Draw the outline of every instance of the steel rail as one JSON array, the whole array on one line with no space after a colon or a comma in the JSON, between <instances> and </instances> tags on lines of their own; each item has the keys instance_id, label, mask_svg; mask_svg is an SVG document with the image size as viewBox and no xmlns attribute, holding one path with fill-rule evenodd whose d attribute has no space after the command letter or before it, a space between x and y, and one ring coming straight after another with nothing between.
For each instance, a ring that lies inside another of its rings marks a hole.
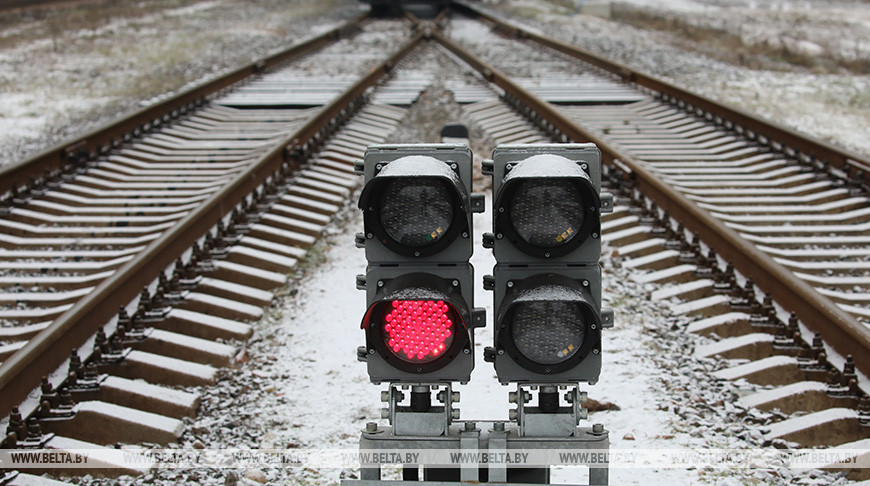
<instances>
[{"instance_id":1,"label":"steel rail","mask_svg":"<svg viewBox=\"0 0 870 486\"><path fill-rule=\"evenodd\" d=\"M272 150L257 161L151 244L113 275L102 282L89 294L32 339L21 349L0 365L0 416L7 416L13 407L18 406L39 385L41 378L57 369L69 355L70 349L80 347L102 326L117 314L119 306L130 302L163 271L236 206L288 161L288 154L303 150L310 140L322 136L332 120L376 83L421 42L423 34L417 33L385 61L374 68L341 95L327 105L294 133L284 139Z\"/></svg>"},{"instance_id":2,"label":"steel rail","mask_svg":"<svg viewBox=\"0 0 870 486\"><path fill-rule=\"evenodd\" d=\"M657 177L643 162L624 152L613 144L600 140L591 132L577 125L558 111L555 107L535 96L512 81L505 75L447 38L441 32L434 32L433 38L512 97L549 122L553 127L572 140L579 142L594 141L602 152L604 161L615 164L627 172L642 192L714 249L746 277L752 278L758 287L769 294L788 311L793 312L811 330L820 334L826 342L842 355L852 355L858 368L870 375L870 330L861 323L807 283L795 277L791 271L776 262L769 256Z\"/></svg>"},{"instance_id":3,"label":"steel rail","mask_svg":"<svg viewBox=\"0 0 870 486\"><path fill-rule=\"evenodd\" d=\"M462 2L453 0L452 7L456 10L471 16L483 19L495 25L501 32L520 38L528 39L555 50L593 65L618 76L626 82L633 83L652 90L675 100L679 100L710 115L729 122L771 142L790 148L802 155L808 160L817 160L823 163L829 163L852 177L860 173L870 176L870 159L854 152L846 150L806 134L801 133L738 108L726 105L674 85L646 73L632 69L625 65L605 58L582 48L531 31L508 23L484 11Z\"/></svg>"},{"instance_id":4,"label":"steel rail","mask_svg":"<svg viewBox=\"0 0 870 486\"><path fill-rule=\"evenodd\" d=\"M161 102L145 107L118 120L110 122L74 139L65 141L26 160L0 168L0 195L17 188L25 186L33 181L63 167L81 154L93 154L112 145L137 131L169 120L173 115L182 114L191 108L205 101L207 97L242 80L295 58L323 47L355 31L361 22L369 17L365 14L333 29L250 63L183 91Z\"/></svg>"}]
</instances>

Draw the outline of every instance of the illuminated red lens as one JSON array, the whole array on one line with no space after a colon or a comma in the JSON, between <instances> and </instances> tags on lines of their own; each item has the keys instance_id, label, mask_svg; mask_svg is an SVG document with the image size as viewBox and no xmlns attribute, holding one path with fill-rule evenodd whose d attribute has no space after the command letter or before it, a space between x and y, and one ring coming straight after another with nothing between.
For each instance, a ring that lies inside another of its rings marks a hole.
<instances>
[{"instance_id":1,"label":"illuminated red lens","mask_svg":"<svg viewBox=\"0 0 870 486\"><path fill-rule=\"evenodd\" d=\"M450 346L453 340L455 315L451 306L442 301L424 300L396 300L389 303L385 311L383 320L384 340L387 346L395 355L409 362L420 363L431 362L443 354Z\"/></svg>"}]
</instances>

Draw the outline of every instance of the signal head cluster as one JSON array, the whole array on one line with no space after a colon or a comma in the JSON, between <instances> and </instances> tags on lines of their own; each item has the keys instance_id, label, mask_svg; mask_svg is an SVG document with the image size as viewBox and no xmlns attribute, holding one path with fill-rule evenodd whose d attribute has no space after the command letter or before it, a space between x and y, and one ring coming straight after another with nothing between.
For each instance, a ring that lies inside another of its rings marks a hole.
<instances>
[{"instance_id":1,"label":"signal head cluster","mask_svg":"<svg viewBox=\"0 0 870 486\"><path fill-rule=\"evenodd\" d=\"M484 235L484 245L492 248L497 261L493 276L487 279L487 287L495 292L494 346L486 349L486 360L494 362L498 379L504 383L564 383L597 381L601 365L601 328L612 326L612 312L601 309L601 271L598 262L601 251L601 214L612 209L612 196L600 192L601 171L600 152L593 144L552 144L548 145L502 145L497 147L485 169L493 175L493 233Z\"/></svg>"},{"instance_id":2,"label":"signal head cluster","mask_svg":"<svg viewBox=\"0 0 870 486\"><path fill-rule=\"evenodd\" d=\"M494 291L494 344L485 351L485 360L494 362L499 381L506 383L555 384L597 381L601 365L601 329L612 326L613 312L601 308L601 214L612 210L613 197L601 193L601 152L592 144L551 144L547 145L499 145L484 166L484 172L493 175L493 233L484 234L484 246L492 248L497 261L493 276L485 276L485 288ZM358 207L364 212L364 233L357 235L357 245L365 247L368 264L366 276L358 278L359 286L366 289L368 308L362 323L367 343L359 352L373 382L423 383L468 382L474 363L474 328L484 325L484 310L473 308L473 267L467 262L472 253L472 212L483 212L483 196L471 193L472 159L468 146L447 144L371 145L358 169L366 176Z\"/></svg>"}]
</instances>

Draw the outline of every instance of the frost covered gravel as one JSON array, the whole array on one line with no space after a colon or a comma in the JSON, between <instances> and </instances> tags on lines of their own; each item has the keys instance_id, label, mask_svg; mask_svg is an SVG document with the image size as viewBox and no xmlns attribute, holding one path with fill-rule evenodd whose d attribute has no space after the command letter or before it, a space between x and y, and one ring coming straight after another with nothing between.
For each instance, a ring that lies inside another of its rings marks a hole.
<instances>
[{"instance_id":1,"label":"frost covered gravel","mask_svg":"<svg viewBox=\"0 0 870 486\"><path fill-rule=\"evenodd\" d=\"M552 2L511 2L490 0L487 6L514 21L535 26L542 33L579 46L719 101L731 104L870 157L870 77L865 74L816 74L798 66L787 71L751 69L724 62L679 47L678 37L671 33L640 29L626 24L586 15L576 15ZM840 49L836 55L851 56L854 51L864 56L868 48L870 8L866 2L783 2L760 2L745 0L683 0L675 2L659 0L632 0L655 10L682 18L686 23L704 25L705 19L728 31L745 33L747 37L781 37L780 33L791 30L791 35L800 35L821 43L836 40L828 49ZM797 17L803 19L799 27L807 33L799 34L794 28ZM846 25L850 28L836 28L836 36L831 36L832 25Z\"/></svg>"},{"instance_id":2,"label":"frost covered gravel","mask_svg":"<svg viewBox=\"0 0 870 486\"><path fill-rule=\"evenodd\" d=\"M364 271L364 253L354 247L351 235L361 227L361 220L351 203L326 240L314 249L312 262L284 291L277 308L257 326L256 334L238 358L237 368L225 369L218 386L203 390L202 414L191 421L177 448L355 448L360 428L380 415L379 388L369 384L364 365L355 360L355 348L364 340L358 324L365 305L364 294L354 288L353 276ZM52 34L62 42L36 41L20 45L0 43L0 86L5 86L0 98L0 163L11 161L81 131L83 118L92 126L132 107L138 101L211 74L360 12L356 1L337 2L346 7L314 27L295 14L248 14L232 19L222 14L241 4L230 0L178 2L174 15L158 14L148 23L136 17L109 22L118 26ZM715 360L694 358L692 350L707 340L686 334L687 318L668 318L670 303L649 303L647 288L631 280L616 260L605 259L606 298L617 312L617 327L605 333L603 373L599 384L589 389L591 399L616 403L619 409L591 413L590 421L604 423L612 432L613 448L700 447L747 448L761 446L760 427L776 416L733 406L734 399L747 391L733 384L714 381L709 372L723 365ZM671 48L667 35L614 24L602 19L544 13L536 20L538 28L701 91L867 153L870 148L867 80L857 76L751 71ZM845 484L834 475L761 470L627 469L611 471L611 484ZM141 478L113 481L117 484L334 484L354 471L295 469L238 470L201 469L193 471L162 471ZM143 54L123 54L122 62L107 55L89 57L73 66L63 64L66 55L103 43L110 55L119 38L135 39L131 32L152 36L140 43L152 45L167 34L156 26L182 18L174 25L193 29L178 35L211 52L209 62L188 62L183 68L169 68L155 51L147 65L157 64L152 72L141 73ZM497 384L491 366L479 359L470 386L461 387L463 418L507 418L507 388ZM432 140L432 130L419 130L415 122L430 116L432 127L460 114L437 81L420 102L436 111L415 110L393 141ZM493 263L490 252L477 249L472 261L476 269L476 305L486 307L490 324L476 334L477 357L492 340L492 296L478 285ZM177 78L175 85L118 94L127 79ZM215 37L194 37L193 30L213 34L221 29L234 35L214 51L202 45ZM490 214L474 215L476 236L489 228ZM14 38L28 27L5 25L0 39ZM43 63L60 63L45 83L37 68ZM311 67L339 71L344 60ZM277 2L244 2L252 8L266 9ZM439 67L451 75L463 75L448 64ZM125 78L105 79L103 72L123 73ZM474 153L479 157L492 147L477 146ZM573 471L560 470L557 477L568 480ZM302 2L305 8L318 9L318 2ZM242 51L229 51L231 44L245 45ZM422 56L426 64L436 56L430 52ZM373 50L388 44L375 42ZM179 71L179 78L164 74Z\"/></svg>"},{"instance_id":3,"label":"frost covered gravel","mask_svg":"<svg viewBox=\"0 0 870 486\"><path fill-rule=\"evenodd\" d=\"M204 390L202 409L179 443L180 448L268 448L287 449L356 448L359 431L379 416L379 387L369 384L364 364L356 362L354 349L364 341L358 324L365 306L364 293L355 289L353 276L365 269L364 251L355 248L350 235L363 225L358 211L351 204L317 252L324 260L288 287L279 309L259 324L236 369L226 369L218 386ZM648 299L649 288L633 282L615 259L604 259L605 300L615 308L617 325L604 334L603 372L598 385L586 388L594 401L615 403L620 409L590 413L589 423L601 422L611 431L612 449L692 448L751 448L763 445L758 424L764 424L773 416L733 405L740 392L732 383L715 381L709 373L721 364L691 356L699 338L685 333L686 318L668 318L669 303L651 303ZM611 484L641 485L708 484L783 484L819 485L847 484L833 475L782 470L682 469L661 468L611 470ZM463 393L460 405L464 419L506 419L508 411L507 388L498 385L491 366L479 359L483 346L492 343L492 295L481 288L479 278L495 264L490 252L476 248L472 261L476 270L476 306L487 307L488 327L476 332L477 363L470 385L457 387ZM270 484L335 484L343 477L354 477L354 470L280 469L253 470L201 469L190 471L163 471L133 480L129 484L220 484L230 476L229 484L256 484L243 478L262 477ZM582 481L586 472L561 468L554 473L555 479ZM491 214L474 215L475 235L489 229Z\"/></svg>"},{"instance_id":4,"label":"frost covered gravel","mask_svg":"<svg viewBox=\"0 0 870 486\"><path fill-rule=\"evenodd\" d=\"M364 252L354 246L351 235L363 226L359 212L350 202L323 242L313 251L314 257L282 293L277 309L258 324L255 336L240 355L236 369L225 369L217 387L204 390L201 414L189 424L178 448L355 449L360 429L380 416L379 387L369 384L364 364L355 361L355 348L364 341L359 324L365 305L364 293L355 289L353 276L365 270ZM589 423L603 422L610 431L613 449L710 448L748 449L763 446L761 427L777 416L736 406L736 399L748 390L733 383L715 381L709 372L724 365L719 360L694 358L693 349L710 341L684 332L691 319L669 317L672 302L650 302L649 293L655 287L635 282L606 245L604 263L605 300L616 310L616 327L604 333L603 371L599 384L585 388L596 402L616 404L612 409L590 413ZM826 473L775 470L650 468L611 470L611 484L661 485L688 484L783 484L819 485L846 484L845 480ZM477 248L471 260L476 270L475 305L487 308L488 325L476 332L477 363L470 385L457 387L463 396L460 405L463 419L505 419L508 414L507 388L498 384L491 366L480 359L483 347L493 342L491 293L483 291L480 276L490 272L494 262L491 252ZM162 471L141 478L117 481L121 484L272 484L337 484L342 477L355 477L356 470L265 468L252 470L210 469ZM433 140L433 132L442 122L462 115L460 109L441 88L443 80L436 80L391 137L391 141ZM445 76L463 76L463 71L431 50L419 57L419 63ZM553 478L565 482L583 482L584 470L559 468ZM490 229L490 212L474 216L475 236ZM493 148L481 140L475 150L485 153Z\"/></svg>"},{"instance_id":5,"label":"frost covered gravel","mask_svg":"<svg viewBox=\"0 0 870 486\"><path fill-rule=\"evenodd\" d=\"M362 4L353 0L302 0L291 2L276 0L159 0L152 2L121 0L77 3L53 8L4 13L0 20L0 165L21 160L64 140L77 136L139 108L140 104L234 68L323 31L364 12Z\"/></svg>"},{"instance_id":6,"label":"frost covered gravel","mask_svg":"<svg viewBox=\"0 0 870 486\"><path fill-rule=\"evenodd\" d=\"M352 0L282 2L278 0L162 0L145 3L126 0L115 2L92 2L25 13L5 14L0 21L0 165L18 161L133 110L142 102L210 76L325 29L362 12L362 3ZM488 1L489 6L552 35L685 86L700 93L746 109L865 154L870 154L870 81L866 75L816 74L798 69L791 72L746 69L682 49L672 33L645 30L599 18L580 15L554 2ZM823 55L862 56L867 52L868 7L862 2L758 2L746 0L632 0L632 4L652 9L659 14L675 16L690 24L738 32L751 43L791 36L823 47Z\"/></svg>"}]
</instances>

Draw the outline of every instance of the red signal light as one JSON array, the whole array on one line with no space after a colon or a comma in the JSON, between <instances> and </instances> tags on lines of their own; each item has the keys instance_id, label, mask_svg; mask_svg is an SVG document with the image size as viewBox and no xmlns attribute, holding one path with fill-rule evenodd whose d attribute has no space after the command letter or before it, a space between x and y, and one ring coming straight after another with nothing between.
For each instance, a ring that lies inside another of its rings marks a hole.
<instances>
[{"instance_id":1,"label":"red signal light","mask_svg":"<svg viewBox=\"0 0 870 486\"><path fill-rule=\"evenodd\" d=\"M361 349L361 354L368 363L370 376L374 382L397 381L419 383L423 380L467 382L473 363L471 353L473 346L468 323L483 321L482 310L470 311L460 290L460 277L467 287L471 286L470 264L463 269L446 278L427 273L406 273L394 278L378 279L376 299L370 305L360 325L366 334L366 347ZM444 373L433 378L431 374L443 368ZM461 275L468 271L468 276Z\"/></svg>"},{"instance_id":2,"label":"red signal light","mask_svg":"<svg viewBox=\"0 0 870 486\"><path fill-rule=\"evenodd\" d=\"M455 332L455 325L459 320L452 306L440 300L394 300L385 306L382 321L383 331L381 335L388 349L399 358L412 363L428 363L440 357L452 344Z\"/></svg>"}]
</instances>

